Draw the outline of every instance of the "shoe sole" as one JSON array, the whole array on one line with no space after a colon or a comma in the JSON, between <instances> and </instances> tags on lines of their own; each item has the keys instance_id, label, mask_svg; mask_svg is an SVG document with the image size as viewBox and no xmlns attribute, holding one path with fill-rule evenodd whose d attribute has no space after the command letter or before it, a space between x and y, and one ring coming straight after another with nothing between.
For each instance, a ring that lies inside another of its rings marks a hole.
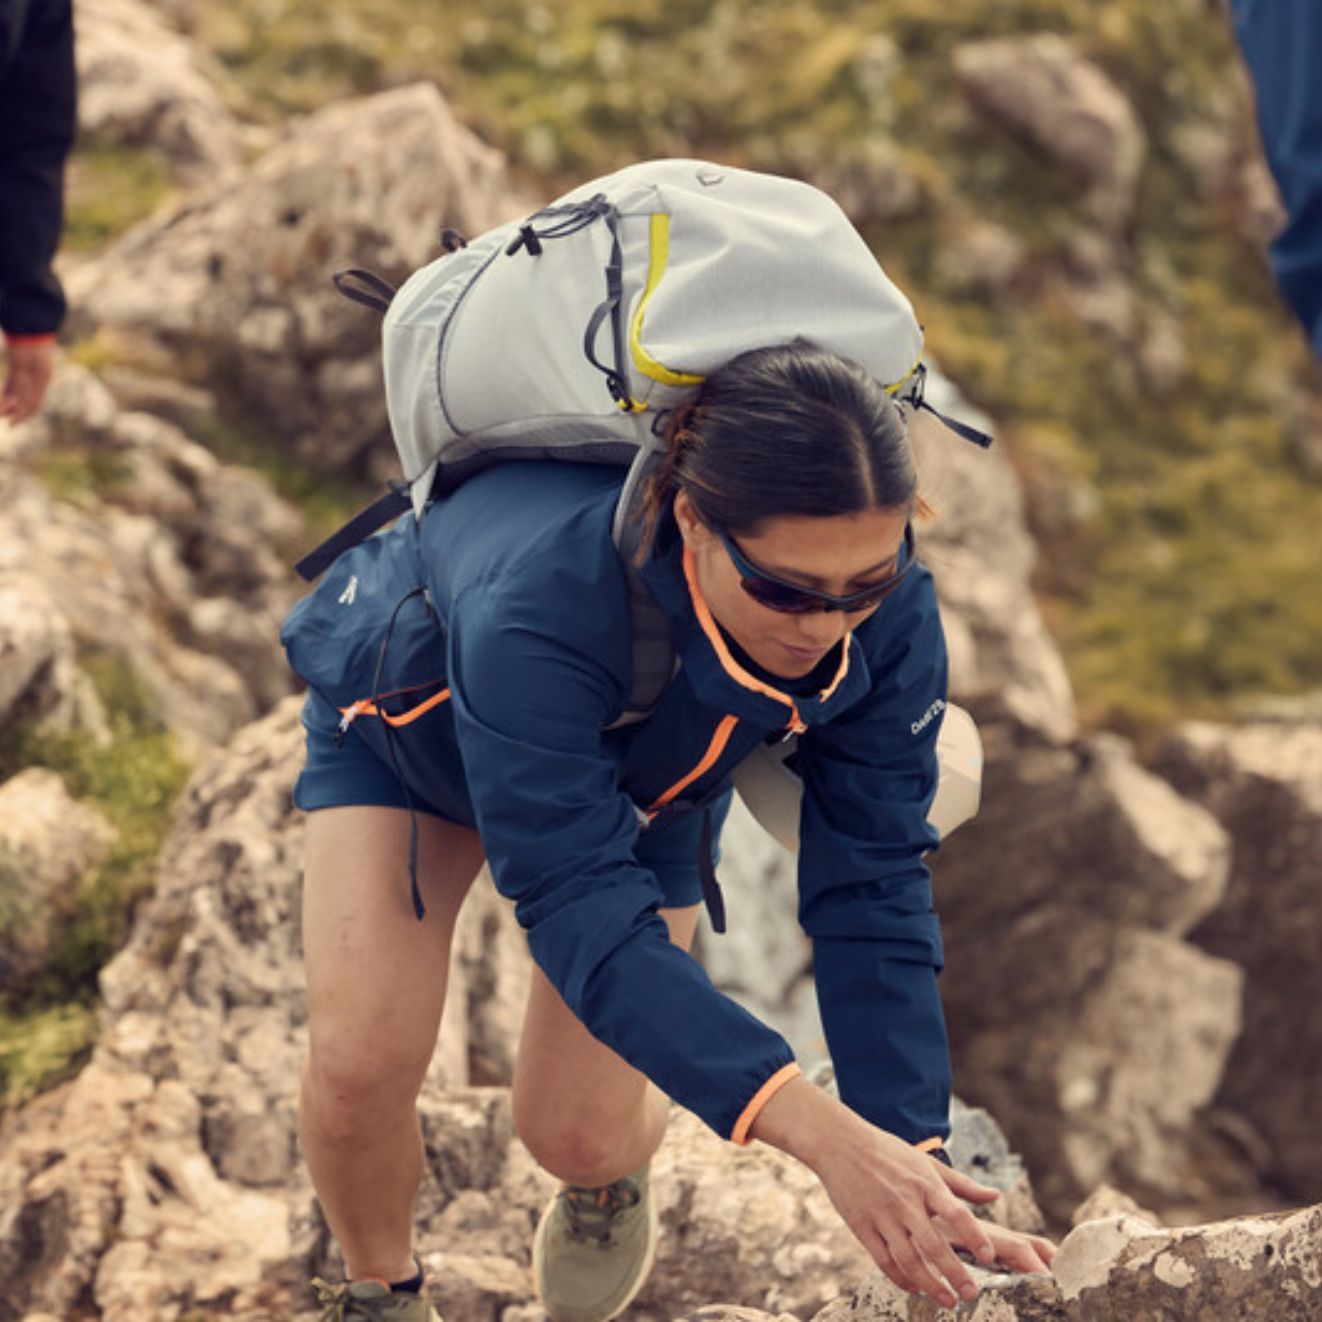
<instances>
[{"instance_id":1,"label":"shoe sole","mask_svg":"<svg viewBox=\"0 0 1322 1322\"><path fill-rule=\"evenodd\" d=\"M649 1278L653 1268L659 1243L660 1222L658 1205L655 1196L649 1191L648 1221L649 1243L642 1269L632 1290L613 1312L603 1318L600 1322L612 1322L623 1314L642 1290ZM541 1264L540 1241L535 1234L533 1243L532 1264L532 1285L537 1302L550 1317L538 1285ZM542 1215L542 1220L548 1215L558 1197L558 1193L548 1201Z\"/></svg>"}]
</instances>

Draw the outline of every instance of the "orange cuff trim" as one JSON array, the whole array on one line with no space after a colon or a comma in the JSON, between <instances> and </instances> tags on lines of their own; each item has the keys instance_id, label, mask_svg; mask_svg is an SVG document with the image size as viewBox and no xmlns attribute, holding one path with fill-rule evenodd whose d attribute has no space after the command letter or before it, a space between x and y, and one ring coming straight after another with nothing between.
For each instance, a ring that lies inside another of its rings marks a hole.
<instances>
[{"instance_id":1,"label":"orange cuff trim","mask_svg":"<svg viewBox=\"0 0 1322 1322\"><path fill-rule=\"evenodd\" d=\"M919 1151L928 1152L938 1151L944 1147L944 1140L939 1137L933 1137L922 1141L914 1145Z\"/></svg>"},{"instance_id":2,"label":"orange cuff trim","mask_svg":"<svg viewBox=\"0 0 1322 1322\"><path fill-rule=\"evenodd\" d=\"M704 774L717 761L724 750L738 721L738 716L726 715L719 723L707 750L699 764L685 776L664 792L647 810L649 818L670 802L690 784Z\"/></svg>"},{"instance_id":3,"label":"orange cuff trim","mask_svg":"<svg viewBox=\"0 0 1322 1322\"><path fill-rule=\"evenodd\" d=\"M780 1069L764 1083L745 1108L736 1123L729 1139L736 1145L747 1146L751 1141L749 1131L763 1108L780 1089L794 1079L802 1076L802 1070L796 1062L791 1062Z\"/></svg>"},{"instance_id":4,"label":"orange cuff trim","mask_svg":"<svg viewBox=\"0 0 1322 1322\"><path fill-rule=\"evenodd\" d=\"M32 345L48 343L53 344L56 340L58 335L54 332L33 334L22 334L5 332L6 343L17 345Z\"/></svg>"}]
</instances>

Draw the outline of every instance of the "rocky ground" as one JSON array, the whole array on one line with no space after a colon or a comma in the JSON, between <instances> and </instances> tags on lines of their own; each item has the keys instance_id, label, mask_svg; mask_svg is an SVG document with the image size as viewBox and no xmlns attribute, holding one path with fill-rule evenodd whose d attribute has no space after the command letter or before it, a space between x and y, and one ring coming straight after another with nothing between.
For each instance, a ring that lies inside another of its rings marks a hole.
<instances>
[{"instance_id":1,"label":"rocky ground","mask_svg":"<svg viewBox=\"0 0 1322 1322\"><path fill-rule=\"evenodd\" d=\"M103 132L161 142L177 170L182 199L70 274L80 336L108 347L107 362L63 367L41 420L0 436L0 735L51 731L98 746L116 738L108 696L89 678L89 657L113 656L131 671L194 768L124 950L102 971L98 1043L78 1075L5 1113L0 1124L0 1321L307 1317L306 1276L338 1268L294 1145L294 1101L303 1030L297 908L301 822L288 800L300 753L297 708L275 633L297 589L287 564L310 538L303 516L255 472L223 460L207 442L222 404L256 416L293 461L328 472L383 473L389 460L371 322L330 288L328 271L359 263L397 279L434 251L442 223L476 231L529 205L502 158L461 127L434 87L415 85L328 109L271 135L235 122L208 82L206 63L155 11L127 0L86 0L80 11L86 114ZM1080 733L1066 672L1030 592L1035 557L1017 474L999 449L984 456L932 427L920 435L924 489L940 514L921 534L943 598L955 698L976 715L988 752L983 811L933 858L947 947L944 987L961 1096L996 1117L960 1112L956 1158L1004 1184L1007 1223L1070 1230L1052 1278L989 1277L970 1319L1322 1318L1322 1194L1314 1086L1322 1060L1316 857L1322 841L1322 724L1184 725L1144 762L1118 737ZM481 885L464 911L447 1023L421 1103L429 1158L418 1244L450 1321L532 1322L528 1233L551 1187L513 1139L506 1092L528 963L509 911ZM936 1316L877 1278L804 1171L772 1151L733 1151L680 1114L657 1173L666 1236L654 1280L631 1314L641 1322L835 1322ZM0 958L7 988L33 985L68 934L71 896L115 846L118 828L66 777L34 760L0 766ZM722 866L732 930L698 943L715 980L787 1031L807 1063L822 1055L805 946L792 929L793 860L735 817ZM1089 169L1114 195L1132 170L1121 133ZM1023 96L1049 95L1060 55L1048 43ZM960 66L971 87L993 86L994 48ZM1085 79L1070 96L1106 98ZM1115 223L1099 191L1097 225Z\"/></svg>"}]
</instances>

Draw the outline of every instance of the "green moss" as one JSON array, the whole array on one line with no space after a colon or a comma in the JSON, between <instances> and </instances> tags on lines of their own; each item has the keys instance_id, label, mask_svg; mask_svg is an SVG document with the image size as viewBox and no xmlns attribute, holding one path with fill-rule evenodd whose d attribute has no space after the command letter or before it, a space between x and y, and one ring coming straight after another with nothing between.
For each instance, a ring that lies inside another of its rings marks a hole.
<instances>
[{"instance_id":1,"label":"green moss","mask_svg":"<svg viewBox=\"0 0 1322 1322\"><path fill-rule=\"evenodd\" d=\"M81 507L89 506L102 496L122 488L131 481L132 467L119 456L104 453L93 447L60 449L43 454L34 464L34 472L57 499Z\"/></svg>"},{"instance_id":2,"label":"green moss","mask_svg":"<svg viewBox=\"0 0 1322 1322\"><path fill-rule=\"evenodd\" d=\"M71 158L67 175L66 222L63 243L72 252L95 251L150 214L171 196L172 184L168 168L153 151L91 140L80 144Z\"/></svg>"},{"instance_id":3,"label":"green moss","mask_svg":"<svg viewBox=\"0 0 1322 1322\"><path fill-rule=\"evenodd\" d=\"M10 1015L0 1010L0 1098L6 1106L18 1103L71 1075L89 1055L94 1036L94 1014L85 1006L74 1004L43 1008L26 1014Z\"/></svg>"},{"instance_id":4,"label":"green moss","mask_svg":"<svg viewBox=\"0 0 1322 1322\"><path fill-rule=\"evenodd\" d=\"M104 863L80 884L61 925L57 942L42 974L19 1006L8 997L7 1010L26 1016L70 1004L91 1004L95 997L97 972L124 942L134 905L151 888L155 858L171 821L172 810L189 772L172 735L166 730L148 689L123 657L107 652L89 652L80 659L106 709L111 737L104 745L86 735L19 723L0 732L0 780L25 767L44 766L61 773L70 794L95 806L115 829L116 839Z\"/></svg>"}]
</instances>

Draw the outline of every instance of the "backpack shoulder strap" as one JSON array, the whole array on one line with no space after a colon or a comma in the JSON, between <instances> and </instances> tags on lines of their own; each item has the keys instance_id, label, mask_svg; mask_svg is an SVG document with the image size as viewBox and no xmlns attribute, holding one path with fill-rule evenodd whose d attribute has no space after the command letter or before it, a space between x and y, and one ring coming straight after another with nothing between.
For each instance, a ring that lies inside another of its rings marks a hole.
<instances>
[{"instance_id":1,"label":"backpack shoulder strap","mask_svg":"<svg viewBox=\"0 0 1322 1322\"><path fill-rule=\"evenodd\" d=\"M638 723L650 716L679 669L679 661L670 633L669 622L662 608L644 582L635 563L641 544L640 509L646 481L659 458L654 450L642 450L631 466L616 507L612 536L626 575L630 617L633 683L621 715L604 729L611 730Z\"/></svg>"}]
</instances>

